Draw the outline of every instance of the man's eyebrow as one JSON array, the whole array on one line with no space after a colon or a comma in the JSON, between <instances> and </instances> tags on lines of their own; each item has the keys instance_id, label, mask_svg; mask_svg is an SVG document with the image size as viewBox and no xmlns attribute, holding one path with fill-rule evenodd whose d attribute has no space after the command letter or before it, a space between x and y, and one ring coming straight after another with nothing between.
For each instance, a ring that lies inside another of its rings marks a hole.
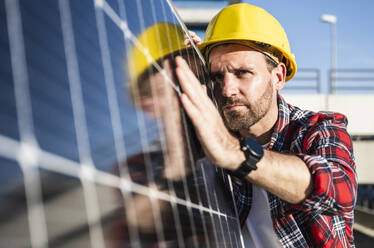
<instances>
[{"instance_id":1,"label":"man's eyebrow","mask_svg":"<svg viewBox=\"0 0 374 248\"><path fill-rule=\"evenodd\" d=\"M210 70L209 74L211 78L212 76L212 78L216 76L224 74L220 71L211 72Z\"/></svg>"},{"instance_id":2,"label":"man's eyebrow","mask_svg":"<svg viewBox=\"0 0 374 248\"><path fill-rule=\"evenodd\" d=\"M249 66L245 65L244 66L240 66L230 69L229 68L229 72L241 71L242 70L249 71L253 71L255 68L253 66L247 65ZM209 74L212 75L220 75L224 73L224 72L219 70L217 71L209 71Z\"/></svg>"},{"instance_id":3,"label":"man's eyebrow","mask_svg":"<svg viewBox=\"0 0 374 248\"><path fill-rule=\"evenodd\" d=\"M237 70L253 70L255 67L251 65L244 65L240 66L237 67L233 69Z\"/></svg>"}]
</instances>

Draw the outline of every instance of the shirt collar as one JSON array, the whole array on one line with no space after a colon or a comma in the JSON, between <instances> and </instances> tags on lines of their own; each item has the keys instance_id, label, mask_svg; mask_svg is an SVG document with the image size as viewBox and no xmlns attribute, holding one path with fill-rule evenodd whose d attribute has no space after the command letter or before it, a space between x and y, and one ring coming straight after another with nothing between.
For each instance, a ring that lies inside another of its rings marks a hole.
<instances>
[{"instance_id":1,"label":"shirt collar","mask_svg":"<svg viewBox=\"0 0 374 248\"><path fill-rule=\"evenodd\" d=\"M278 118L276 123L275 123L273 131L268 148L269 149L273 150L280 151L284 143L289 125L290 121L290 108L286 101L285 101L283 97L278 94L277 96L278 110Z\"/></svg>"}]
</instances>

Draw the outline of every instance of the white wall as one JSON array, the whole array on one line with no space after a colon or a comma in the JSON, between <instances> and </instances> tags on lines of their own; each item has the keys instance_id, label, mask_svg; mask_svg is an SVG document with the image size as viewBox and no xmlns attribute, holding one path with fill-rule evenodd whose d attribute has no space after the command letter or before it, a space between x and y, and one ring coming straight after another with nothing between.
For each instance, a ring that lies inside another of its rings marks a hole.
<instances>
[{"instance_id":1,"label":"white wall","mask_svg":"<svg viewBox=\"0 0 374 248\"><path fill-rule=\"evenodd\" d=\"M353 144L355 159L357 170L358 179L359 183L372 184L374 184L374 161L373 157L374 153L374 141L354 141Z\"/></svg>"},{"instance_id":2,"label":"white wall","mask_svg":"<svg viewBox=\"0 0 374 248\"><path fill-rule=\"evenodd\" d=\"M296 95L288 94L283 96L288 102L301 108L315 111L326 110L340 112L348 117L348 130L351 135L374 135L374 95L326 95L316 94L304 95L298 94Z\"/></svg>"}]
</instances>

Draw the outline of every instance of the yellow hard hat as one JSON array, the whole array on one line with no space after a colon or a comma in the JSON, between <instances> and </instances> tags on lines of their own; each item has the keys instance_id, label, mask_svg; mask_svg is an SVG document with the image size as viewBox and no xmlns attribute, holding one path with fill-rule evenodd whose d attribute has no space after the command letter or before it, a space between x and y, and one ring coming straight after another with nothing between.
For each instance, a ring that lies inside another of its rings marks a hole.
<instances>
[{"instance_id":1,"label":"yellow hard hat","mask_svg":"<svg viewBox=\"0 0 374 248\"><path fill-rule=\"evenodd\" d=\"M259 7L244 3L241 3L228 6L219 12L210 22L207 28L204 40L204 42L198 47L203 51L212 44L219 43L225 43L231 41L250 41L255 43L253 44L264 44L265 46L260 45L260 49L273 50L275 49L279 51L277 55L279 61L285 63L287 68L286 81L290 80L295 75L297 68L295 57L291 52L287 36L284 30L278 21L271 15L263 9Z\"/></svg>"},{"instance_id":2,"label":"yellow hard hat","mask_svg":"<svg viewBox=\"0 0 374 248\"><path fill-rule=\"evenodd\" d=\"M136 81L136 80L147 68L151 66L152 60L156 61L172 53L187 47L184 44L184 33L182 29L179 25L172 23L165 22L161 22L153 25L149 27L137 37L137 38L141 47L135 45L133 47L130 53L129 61L132 65L129 72L130 76L130 84ZM149 52L150 58L145 55L145 50L140 47L144 48Z\"/></svg>"}]
</instances>

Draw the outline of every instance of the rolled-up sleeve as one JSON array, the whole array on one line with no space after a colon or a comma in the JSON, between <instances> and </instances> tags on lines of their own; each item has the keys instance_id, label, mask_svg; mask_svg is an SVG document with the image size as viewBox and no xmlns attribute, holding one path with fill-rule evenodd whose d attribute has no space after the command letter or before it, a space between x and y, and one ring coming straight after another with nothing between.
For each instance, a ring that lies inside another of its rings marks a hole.
<instances>
[{"instance_id":1,"label":"rolled-up sleeve","mask_svg":"<svg viewBox=\"0 0 374 248\"><path fill-rule=\"evenodd\" d=\"M307 134L303 140L303 152L296 155L303 160L310 170L312 177L313 192L302 202L298 204L290 204L291 209L297 209L301 211L313 211L318 214L335 215L343 215L351 213L355 205L357 189L357 179L351 138L347 132L346 127L347 120L342 114L337 114L332 118L321 122L317 121L314 123L319 123L308 128Z\"/></svg>"}]
</instances>

